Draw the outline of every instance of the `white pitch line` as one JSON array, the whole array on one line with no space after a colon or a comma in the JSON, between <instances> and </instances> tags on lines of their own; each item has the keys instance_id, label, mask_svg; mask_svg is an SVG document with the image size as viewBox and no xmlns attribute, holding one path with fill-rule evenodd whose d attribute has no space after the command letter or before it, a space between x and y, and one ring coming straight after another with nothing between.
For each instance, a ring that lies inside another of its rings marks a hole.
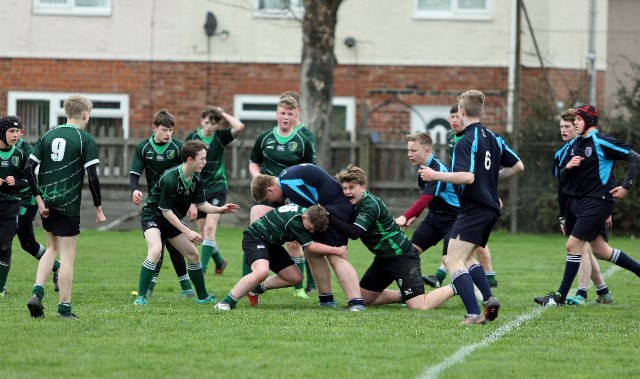
<instances>
[{"instance_id":1,"label":"white pitch line","mask_svg":"<svg viewBox=\"0 0 640 379\"><path fill-rule=\"evenodd\" d=\"M506 334L516 329L523 323L537 317L548 308L540 306L536 308L531 312L516 317L515 319L500 327L480 342L464 346L453 354L434 366L427 367L417 379L436 379L443 371L452 366L463 362L465 358L476 350L487 346L499 340ZM621 268L617 266L613 266L606 271L603 277L606 278L612 275Z\"/></svg>"}]
</instances>

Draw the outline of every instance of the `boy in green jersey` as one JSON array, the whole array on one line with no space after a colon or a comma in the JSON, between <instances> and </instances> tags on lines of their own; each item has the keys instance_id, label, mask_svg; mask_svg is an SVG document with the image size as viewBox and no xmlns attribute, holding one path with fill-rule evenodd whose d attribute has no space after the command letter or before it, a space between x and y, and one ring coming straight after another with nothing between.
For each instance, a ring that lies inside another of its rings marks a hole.
<instances>
[{"instance_id":1,"label":"boy in green jersey","mask_svg":"<svg viewBox=\"0 0 640 379\"><path fill-rule=\"evenodd\" d=\"M363 243L376 257L360 281L360 288L365 305L378 305L403 302L410 308L427 310L437 307L456 294L453 285L439 288L426 294L421 276L420 260L418 252L401 228L397 224L385 204L377 197L367 191L367 179L363 170L350 164L345 170L336 175L337 180L341 183L344 195L356 209L357 215L354 223L350 224L334 216L330 215L330 223L351 239L360 238ZM386 289L395 280L401 291Z\"/></svg>"},{"instance_id":2,"label":"boy in green jersey","mask_svg":"<svg viewBox=\"0 0 640 379\"><path fill-rule=\"evenodd\" d=\"M49 131L39 138L26 164L25 172L42 218L42 223L47 235L48 245L45 253L40 260L32 296L27 306L33 318L44 318L44 308L42 301L44 294L44 284L47 280L57 255L60 255L58 317L65 319L74 320L78 318L72 311L71 296L77 240L80 233L80 217L81 195L85 169L88 175L88 186L92 195L96 213L96 223L103 223L106 219L102 210L99 179L97 173L99 161L96 143L92 136L83 129L88 125L93 104L89 99L79 95L73 95L65 100L64 105L67 123ZM36 178L35 169L39 164L39 171Z\"/></svg>"},{"instance_id":3,"label":"boy in green jersey","mask_svg":"<svg viewBox=\"0 0 640 379\"><path fill-rule=\"evenodd\" d=\"M307 209L294 204L289 204L271 210L250 225L244 232L242 244L245 260L251 268L252 272L243 277L222 301L216 305L216 309L225 310L235 309L239 299L250 293L261 294L270 289L290 287L300 283L303 279L302 273L294 263L282 245L284 242L296 240L311 253L334 254L347 259L347 246L333 247L312 241L311 233L325 231L328 225L328 212L321 206L315 205ZM276 274L268 278L270 269Z\"/></svg>"},{"instance_id":4,"label":"boy in green jersey","mask_svg":"<svg viewBox=\"0 0 640 379\"><path fill-rule=\"evenodd\" d=\"M139 188L139 182L142 172L145 172L148 192L152 188L166 170L181 165L180 152L183 142L172 138L175 125L175 117L166 109L162 109L154 115L152 127L153 135L136 146L130 170L130 187L132 191L132 201L137 205L141 205L143 201L143 195ZM172 245L163 240L163 247L165 244L181 287L181 296L187 298L195 297L196 293L192 288L184 258ZM151 297L163 262L164 254L164 247L161 253L161 257L158 263L147 293L147 297Z\"/></svg>"},{"instance_id":5,"label":"boy in green jersey","mask_svg":"<svg viewBox=\"0 0 640 379\"><path fill-rule=\"evenodd\" d=\"M198 210L208 213L226 213L235 212L239 207L235 204L228 203L222 206L214 206L206 202L202 179L199 174L206 164L206 146L200 141L185 141L180 153L183 164L165 171L151 190L142 211L141 218L141 224L148 247L148 254L142 265L140 274L138 296L134 302L135 305L148 305L146 294L160 256L163 240L170 242L187 260L188 274L195 287L197 294L197 302L203 304L217 301L214 296L209 295L205 285L204 277L197 249L194 245L201 243L204 237L187 227L182 221L192 203L196 204Z\"/></svg>"},{"instance_id":6,"label":"boy in green jersey","mask_svg":"<svg viewBox=\"0 0 640 379\"><path fill-rule=\"evenodd\" d=\"M0 296L5 296L6 292L5 286L10 269L12 254L12 240L17 232L17 220L21 195L20 190L27 187L28 183L22 178L26 157L24 152L16 146L20 136L20 123L3 116L0 120Z\"/></svg>"},{"instance_id":7,"label":"boy in green jersey","mask_svg":"<svg viewBox=\"0 0 640 379\"><path fill-rule=\"evenodd\" d=\"M185 140L200 140L208 147L207 158L207 163L201 173L207 202L215 206L226 203L228 191L225 163L225 147L235 140L244 128L244 124L218 107L208 106L201 112L200 126L197 130L189 134ZM228 260L224 259L216 242L216 231L221 218L221 214L209 214L199 211L192 205L189 210L188 215L191 220L197 220L198 229L203 235L204 239L202 243L201 260L203 271L207 273L208 263L212 257L215 264L215 275L222 275L227 265Z\"/></svg>"}]
</instances>

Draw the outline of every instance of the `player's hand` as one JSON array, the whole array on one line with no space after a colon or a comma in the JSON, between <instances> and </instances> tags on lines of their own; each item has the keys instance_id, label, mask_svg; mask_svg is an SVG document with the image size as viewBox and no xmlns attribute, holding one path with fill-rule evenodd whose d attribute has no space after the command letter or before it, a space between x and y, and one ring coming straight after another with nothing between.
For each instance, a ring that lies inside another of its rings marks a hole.
<instances>
[{"instance_id":1,"label":"player's hand","mask_svg":"<svg viewBox=\"0 0 640 379\"><path fill-rule=\"evenodd\" d=\"M405 225L406 226L411 226L417 219L417 217L413 217L407 221Z\"/></svg>"},{"instance_id":2,"label":"player's hand","mask_svg":"<svg viewBox=\"0 0 640 379\"><path fill-rule=\"evenodd\" d=\"M567 163L566 168L569 169L580 166L581 162L586 158L579 156L575 156Z\"/></svg>"},{"instance_id":3,"label":"player's hand","mask_svg":"<svg viewBox=\"0 0 640 379\"><path fill-rule=\"evenodd\" d=\"M197 219L198 210L194 204L191 204L191 205L188 210L187 215L189 219L189 221L193 221Z\"/></svg>"},{"instance_id":4,"label":"player's hand","mask_svg":"<svg viewBox=\"0 0 640 379\"><path fill-rule=\"evenodd\" d=\"M339 255L338 253L337 256L343 259L347 260L348 258L348 250L346 245L344 245L339 247L338 246L339 251Z\"/></svg>"},{"instance_id":5,"label":"player's hand","mask_svg":"<svg viewBox=\"0 0 640 379\"><path fill-rule=\"evenodd\" d=\"M185 235L189 241L196 245L196 246L201 244L203 240L203 237L198 233L192 230L189 230Z\"/></svg>"},{"instance_id":6,"label":"player's hand","mask_svg":"<svg viewBox=\"0 0 640 379\"><path fill-rule=\"evenodd\" d=\"M395 219L395 223L399 226L401 227L405 227L407 222L406 217L402 215Z\"/></svg>"},{"instance_id":7,"label":"player's hand","mask_svg":"<svg viewBox=\"0 0 640 379\"><path fill-rule=\"evenodd\" d=\"M0 186L4 184L5 182L5 180L1 178L0 179Z\"/></svg>"},{"instance_id":8,"label":"player's hand","mask_svg":"<svg viewBox=\"0 0 640 379\"><path fill-rule=\"evenodd\" d=\"M96 207L96 223L98 224L102 223L106 221L106 217L103 212L101 207Z\"/></svg>"},{"instance_id":9,"label":"player's hand","mask_svg":"<svg viewBox=\"0 0 640 379\"><path fill-rule=\"evenodd\" d=\"M619 199L623 199L627 195L629 191L623 187L622 186L618 186L618 187L613 188L610 192L614 198Z\"/></svg>"},{"instance_id":10,"label":"player's hand","mask_svg":"<svg viewBox=\"0 0 640 379\"><path fill-rule=\"evenodd\" d=\"M432 169L428 167L421 165L419 170L418 171L422 180L425 181L429 181L434 180L435 171Z\"/></svg>"},{"instance_id":11,"label":"player's hand","mask_svg":"<svg viewBox=\"0 0 640 379\"><path fill-rule=\"evenodd\" d=\"M235 214L240 207L239 205L232 203L228 203L220 207L220 213L223 214L231 213L234 212Z\"/></svg>"},{"instance_id":12,"label":"player's hand","mask_svg":"<svg viewBox=\"0 0 640 379\"><path fill-rule=\"evenodd\" d=\"M499 200L499 206L502 211L503 208L503 203L500 197Z\"/></svg>"},{"instance_id":13,"label":"player's hand","mask_svg":"<svg viewBox=\"0 0 640 379\"><path fill-rule=\"evenodd\" d=\"M5 181L8 186L15 186L16 180L15 182L15 177L11 176L9 176L5 178Z\"/></svg>"},{"instance_id":14,"label":"player's hand","mask_svg":"<svg viewBox=\"0 0 640 379\"><path fill-rule=\"evenodd\" d=\"M39 207L39 211L40 215L44 218L48 218L49 216L49 208L45 207Z\"/></svg>"},{"instance_id":15,"label":"player's hand","mask_svg":"<svg viewBox=\"0 0 640 379\"><path fill-rule=\"evenodd\" d=\"M610 215L606 220L605 222L608 229L612 227L612 215Z\"/></svg>"},{"instance_id":16,"label":"player's hand","mask_svg":"<svg viewBox=\"0 0 640 379\"><path fill-rule=\"evenodd\" d=\"M142 203L143 197L142 192L138 190L134 190L132 194L132 201L137 205L141 205Z\"/></svg>"}]
</instances>

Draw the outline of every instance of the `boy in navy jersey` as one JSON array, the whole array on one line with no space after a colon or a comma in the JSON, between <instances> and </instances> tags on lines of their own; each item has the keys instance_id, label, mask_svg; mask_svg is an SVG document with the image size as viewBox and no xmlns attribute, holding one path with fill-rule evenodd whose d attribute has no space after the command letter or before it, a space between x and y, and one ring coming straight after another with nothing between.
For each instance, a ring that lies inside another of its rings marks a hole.
<instances>
[{"instance_id":1,"label":"boy in navy jersey","mask_svg":"<svg viewBox=\"0 0 640 379\"><path fill-rule=\"evenodd\" d=\"M459 196L461 211L452 229L446 260L446 265L451 273L452 280L465 306L467 313L463 324L482 324L497 318L500 305L496 298L492 296L488 281L482 266L476 263L466 266L477 246L486 246L491 232L501 214L501 210L498 193L498 179L509 177L524 170L524 166L517 155L511 150L500 136L496 135L479 122L483 110L485 97L481 91L471 90L461 94L459 98L459 117L466 130L461 140L456 144L452 164L453 172L439 172L427 167L420 168L421 178L426 181L437 180L460 185ZM474 292L474 283L483 294L484 314L481 314Z\"/></svg>"},{"instance_id":2,"label":"boy in navy jersey","mask_svg":"<svg viewBox=\"0 0 640 379\"><path fill-rule=\"evenodd\" d=\"M566 196L565 229L569 236L566 246L567 256L563 278L557 291L544 296L536 297L533 301L544 306L564 305L568 293L579 268L584 244L589 243L596 258L609 261L640 276L640 264L621 250L610 247L607 240L606 220L612 213L615 200L624 198L630 189L640 167L640 155L631 149L631 145L599 132L597 127L599 116L598 108L585 104L575 110L575 125L579 136L568 148L569 158L558 174L564 185L561 192ZM629 161L629 166L622 185L617 185L613 172L614 162L620 160Z\"/></svg>"}]
</instances>

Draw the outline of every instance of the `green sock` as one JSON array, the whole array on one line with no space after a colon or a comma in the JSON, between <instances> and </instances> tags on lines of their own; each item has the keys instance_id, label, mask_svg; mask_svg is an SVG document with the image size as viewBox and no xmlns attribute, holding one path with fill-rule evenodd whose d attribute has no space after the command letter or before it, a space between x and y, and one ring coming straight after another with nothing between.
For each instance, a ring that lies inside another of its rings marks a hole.
<instances>
[{"instance_id":1,"label":"green sock","mask_svg":"<svg viewBox=\"0 0 640 379\"><path fill-rule=\"evenodd\" d=\"M230 308L233 309L236 307L238 300L230 293L228 293L224 298L222 301L224 303L229 304Z\"/></svg>"},{"instance_id":2,"label":"green sock","mask_svg":"<svg viewBox=\"0 0 640 379\"><path fill-rule=\"evenodd\" d=\"M54 262L53 268L52 270L53 272L57 272L60 266L60 261L56 259Z\"/></svg>"},{"instance_id":3,"label":"green sock","mask_svg":"<svg viewBox=\"0 0 640 379\"><path fill-rule=\"evenodd\" d=\"M300 270L304 277L305 270L305 266L306 266L304 257L295 257L291 259L293 260L293 261ZM305 288L304 287L304 281L302 281L302 282L294 287L296 290Z\"/></svg>"},{"instance_id":4,"label":"green sock","mask_svg":"<svg viewBox=\"0 0 640 379\"><path fill-rule=\"evenodd\" d=\"M252 271L250 267L247 263L243 255L242 266L242 275L243 277L251 273Z\"/></svg>"},{"instance_id":5,"label":"green sock","mask_svg":"<svg viewBox=\"0 0 640 379\"><path fill-rule=\"evenodd\" d=\"M37 284L33 286L32 295L36 295L41 302L44 298L45 290L44 286Z\"/></svg>"},{"instance_id":6,"label":"green sock","mask_svg":"<svg viewBox=\"0 0 640 379\"><path fill-rule=\"evenodd\" d=\"M204 276L201 264L199 262L195 264L188 263L187 266L188 274L195 288L197 294L197 298L201 300L207 298L209 294L206 288Z\"/></svg>"},{"instance_id":7,"label":"green sock","mask_svg":"<svg viewBox=\"0 0 640 379\"><path fill-rule=\"evenodd\" d=\"M266 288L265 290L263 283L261 283L259 284L251 291L257 294L262 294L266 292Z\"/></svg>"},{"instance_id":8,"label":"green sock","mask_svg":"<svg viewBox=\"0 0 640 379\"><path fill-rule=\"evenodd\" d=\"M214 249L214 244L215 242L213 240L205 239L202 244L201 255L201 259L202 271L207 272L208 265L213 253Z\"/></svg>"},{"instance_id":9,"label":"green sock","mask_svg":"<svg viewBox=\"0 0 640 379\"><path fill-rule=\"evenodd\" d=\"M141 268L140 274L138 291L138 295L146 297L147 291L151 287L152 279L155 273L156 264L145 259Z\"/></svg>"},{"instance_id":10,"label":"green sock","mask_svg":"<svg viewBox=\"0 0 640 379\"><path fill-rule=\"evenodd\" d=\"M485 272L485 274L490 285L494 285L494 287L497 283L496 275L495 272Z\"/></svg>"},{"instance_id":11,"label":"green sock","mask_svg":"<svg viewBox=\"0 0 640 379\"><path fill-rule=\"evenodd\" d=\"M65 315L70 315L71 313L72 307L71 303L58 303L58 313Z\"/></svg>"},{"instance_id":12,"label":"green sock","mask_svg":"<svg viewBox=\"0 0 640 379\"><path fill-rule=\"evenodd\" d=\"M443 268L438 268L435 274L435 275L441 283L443 282L447 275L447 270Z\"/></svg>"},{"instance_id":13,"label":"green sock","mask_svg":"<svg viewBox=\"0 0 640 379\"><path fill-rule=\"evenodd\" d=\"M10 265L6 265L4 262L0 262L0 290L1 290L5 287L10 268Z\"/></svg>"},{"instance_id":14,"label":"green sock","mask_svg":"<svg viewBox=\"0 0 640 379\"><path fill-rule=\"evenodd\" d=\"M309 264L306 264L305 266L306 272L306 276L307 280L306 283L306 288L316 288L316 284L310 269Z\"/></svg>"},{"instance_id":15,"label":"green sock","mask_svg":"<svg viewBox=\"0 0 640 379\"><path fill-rule=\"evenodd\" d=\"M213 250L211 256L214 261L216 265L216 269L222 267L224 263L224 259L220 252L218 247L216 241L212 241L213 245L212 244Z\"/></svg>"},{"instance_id":16,"label":"green sock","mask_svg":"<svg viewBox=\"0 0 640 379\"><path fill-rule=\"evenodd\" d=\"M183 290L188 290L192 289L191 281L190 280L189 275L185 275L181 277L179 277L179 282L182 289Z\"/></svg>"}]
</instances>

